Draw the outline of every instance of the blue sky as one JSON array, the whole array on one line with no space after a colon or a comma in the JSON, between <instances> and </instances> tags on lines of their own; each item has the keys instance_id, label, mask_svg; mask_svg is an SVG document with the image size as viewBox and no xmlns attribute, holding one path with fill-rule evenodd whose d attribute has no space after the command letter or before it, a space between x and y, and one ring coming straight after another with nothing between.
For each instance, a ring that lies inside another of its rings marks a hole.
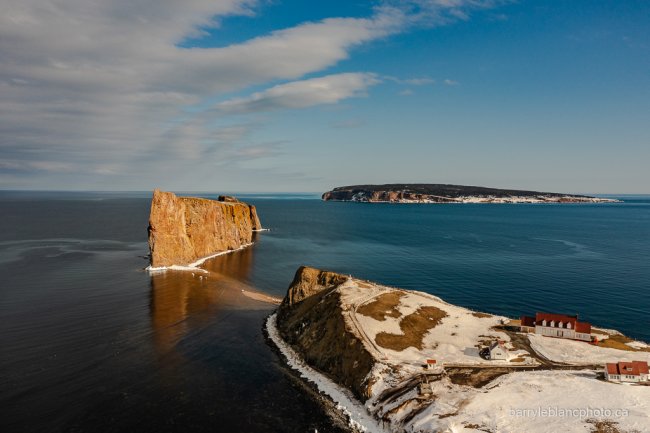
<instances>
[{"instance_id":1,"label":"blue sky","mask_svg":"<svg viewBox=\"0 0 650 433\"><path fill-rule=\"evenodd\" d=\"M642 1L568 1L564 2L445 0L304 2L300 1L205 0L141 2L68 0L61 2L27 0L10 4L0 21L0 158L0 189L75 189L144 190L158 187L173 190L265 192L270 191L323 191L338 185L397 182L452 183L567 192L604 193L650 193L650 25L650 3Z\"/></svg>"}]
</instances>

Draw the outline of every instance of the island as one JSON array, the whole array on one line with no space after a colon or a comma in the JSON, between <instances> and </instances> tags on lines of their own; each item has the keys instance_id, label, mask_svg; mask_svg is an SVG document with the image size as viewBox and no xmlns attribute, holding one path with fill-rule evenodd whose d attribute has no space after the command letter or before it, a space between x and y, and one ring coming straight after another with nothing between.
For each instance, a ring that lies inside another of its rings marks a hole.
<instances>
[{"instance_id":1,"label":"island","mask_svg":"<svg viewBox=\"0 0 650 433\"><path fill-rule=\"evenodd\" d=\"M358 185L337 187L323 194L322 199L326 201L344 201L378 203L515 203L607 203L618 202L620 200L580 195L490 188L475 186L469 186L445 184L385 184L383 185Z\"/></svg>"},{"instance_id":2,"label":"island","mask_svg":"<svg viewBox=\"0 0 650 433\"><path fill-rule=\"evenodd\" d=\"M251 244L254 232L262 229L255 206L242 202L231 196L219 196L218 201L193 197L179 197L172 193L158 190L153 191L148 229L148 241L150 253L150 268L154 269L172 266L185 266L194 264L198 260L204 259L213 255L242 248Z\"/></svg>"},{"instance_id":3,"label":"island","mask_svg":"<svg viewBox=\"0 0 650 433\"><path fill-rule=\"evenodd\" d=\"M299 268L277 312L269 317L266 328L270 338L293 368L322 392L330 396L348 417L352 430L382 432L550 432L612 432L625 433L649 431L650 383L648 377L649 345L629 338L613 330L596 328L574 316L543 313L517 320L452 305L432 294L389 287L338 273L303 266ZM549 328L557 332L552 339Z\"/></svg>"}]
</instances>

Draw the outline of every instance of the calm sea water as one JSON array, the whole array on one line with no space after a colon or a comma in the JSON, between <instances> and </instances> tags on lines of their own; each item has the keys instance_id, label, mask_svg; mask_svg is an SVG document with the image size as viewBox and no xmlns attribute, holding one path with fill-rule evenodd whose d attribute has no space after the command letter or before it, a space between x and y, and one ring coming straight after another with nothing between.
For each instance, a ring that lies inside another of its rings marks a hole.
<instances>
[{"instance_id":1,"label":"calm sea water","mask_svg":"<svg viewBox=\"0 0 650 433\"><path fill-rule=\"evenodd\" d=\"M539 310L577 314L596 325L618 329L634 337L650 341L650 196L624 197L626 203L599 205L396 205L322 202L309 195L240 195L257 206L263 225L272 230L259 235L254 247L209 261L211 278L202 280L188 273L171 272L152 276L141 270L147 263L146 231L150 196L146 194L98 193L4 193L0 193L0 426L2 432L74 431L103 432L226 431L338 431L319 404L283 367L262 336L263 319L271 312L270 306L236 295L243 289L255 288L282 297L298 265L305 264L351 274L391 285L434 293L455 304L514 317Z\"/></svg>"}]
</instances>

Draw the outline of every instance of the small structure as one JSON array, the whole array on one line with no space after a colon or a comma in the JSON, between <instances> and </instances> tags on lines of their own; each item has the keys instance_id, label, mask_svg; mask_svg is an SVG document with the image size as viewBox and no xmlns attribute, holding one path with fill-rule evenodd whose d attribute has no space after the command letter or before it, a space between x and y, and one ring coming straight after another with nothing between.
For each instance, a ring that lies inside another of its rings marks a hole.
<instances>
[{"instance_id":1,"label":"small structure","mask_svg":"<svg viewBox=\"0 0 650 433\"><path fill-rule=\"evenodd\" d=\"M426 362L425 366L425 370L430 371L434 370L435 369L437 365L437 361L434 359L427 359Z\"/></svg>"},{"instance_id":2,"label":"small structure","mask_svg":"<svg viewBox=\"0 0 650 433\"><path fill-rule=\"evenodd\" d=\"M644 361L633 361L629 362L607 363L605 367L605 379L612 382L621 382L634 383L647 382L650 380L648 363Z\"/></svg>"},{"instance_id":3,"label":"small structure","mask_svg":"<svg viewBox=\"0 0 650 433\"><path fill-rule=\"evenodd\" d=\"M591 342L591 324L584 322L580 322L577 315L564 315L538 312L534 318L529 316L521 316L521 321L520 328L521 332L533 332L539 335L560 338L572 339Z\"/></svg>"},{"instance_id":4,"label":"small structure","mask_svg":"<svg viewBox=\"0 0 650 433\"><path fill-rule=\"evenodd\" d=\"M418 385L418 392L420 396L428 396L432 394L433 393L431 385L428 379L425 374L423 381Z\"/></svg>"},{"instance_id":5,"label":"small structure","mask_svg":"<svg viewBox=\"0 0 650 433\"><path fill-rule=\"evenodd\" d=\"M504 342L500 340L493 342L489 347L490 360L508 360L508 351L505 346Z\"/></svg>"},{"instance_id":6,"label":"small structure","mask_svg":"<svg viewBox=\"0 0 650 433\"><path fill-rule=\"evenodd\" d=\"M509 360L508 351L503 341L499 340L492 342L489 346L485 346L479 350L479 356L486 360Z\"/></svg>"}]
</instances>

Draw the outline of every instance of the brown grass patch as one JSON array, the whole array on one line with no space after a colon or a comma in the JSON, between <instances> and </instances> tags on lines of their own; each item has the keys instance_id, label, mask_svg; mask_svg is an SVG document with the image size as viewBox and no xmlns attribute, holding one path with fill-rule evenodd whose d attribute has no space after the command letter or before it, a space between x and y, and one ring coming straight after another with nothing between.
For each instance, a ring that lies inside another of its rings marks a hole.
<instances>
[{"instance_id":1,"label":"brown grass patch","mask_svg":"<svg viewBox=\"0 0 650 433\"><path fill-rule=\"evenodd\" d=\"M642 433L638 430L624 431L617 427L618 423L614 421L610 420L606 420L588 419L587 422L593 425L591 433Z\"/></svg>"},{"instance_id":2,"label":"brown grass patch","mask_svg":"<svg viewBox=\"0 0 650 433\"><path fill-rule=\"evenodd\" d=\"M606 339L600 340L597 345L599 347L611 348L621 350L637 352L650 352L650 347L642 348L635 348L630 346L625 343L636 341L632 339L623 335L617 334L605 334L610 336Z\"/></svg>"},{"instance_id":3,"label":"brown grass patch","mask_svg":"<svg viewBox=\"0 0 650 433\"><path fill-rule=\"evenodd\" d=\"M420 308L413 313L403 318L400 322L400 327L404 335L400 335L383 332L377 334L375 340L378 345L385 348L397 351L401 351L409 347L414 347L421 350L423 337L428 331L438 325L444 317L447 317L447 313L441 309L431 306L420 307Z\"/></svg>"},{"instance_id":4,"label":"brown grass patch","mask_svg":"<svg viewBox=\"0 0 650 433\"><path fill-rule=\"evenodd\" d=\"M489 318L493 317L491 314L479 312L472 312L471 315L478 318Z\"/></svg>"},{"instance_id":5,"label":"brown grass patch","mask_svg":"<svg viewBox=\"0 0 650 433\"><path fill-rule=\"evenodd\" d=\"M370 317L376 320L383 321L388 317L397 318L401 317L401 314L397 308L400 302L400 299L405 295L401 292L395 291L390 291L392 292L385 293L379 296L369 303L363 305L357 309L357 313Z\"/></svg>"}]
</instances>

